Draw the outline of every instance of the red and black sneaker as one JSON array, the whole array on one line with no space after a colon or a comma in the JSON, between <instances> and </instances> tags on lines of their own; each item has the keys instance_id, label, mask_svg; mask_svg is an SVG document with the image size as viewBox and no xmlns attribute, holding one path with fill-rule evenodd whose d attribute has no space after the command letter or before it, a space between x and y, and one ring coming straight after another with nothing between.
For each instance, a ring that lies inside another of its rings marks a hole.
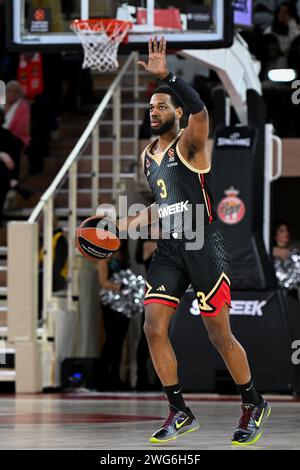
<instances>
[{"instance_id":1,"label":"red and black sneaker","mask_svg":"<svg viewBox=\"0 0 300 470\"><path fill-rule=\"evenodd\" d=\"M241 405L243 413L241 418L239 422L239 425L234 434L233 438L231 442L234 445L247 445L255 443L262 435L262 429L264 424L269 416L271 412L271 408L268 402L264 401L262 405L256 406L249 404L243 404Z\"/></svg>"},{"instance_id":2,"label":"red and black sneaker","mask_svg":"<svg viewBox=\"0 0 300 470\"><path fill-rule=\"evenodd\" d=\"M181 435L191 432L199 428L199 424L189 408L186 409L186 412L180 411L171 407L170 408L170 413L163 426L152 435L150 439L150 443L161 443L171 441L177 439Z\"/></svg>"}]
</instances>

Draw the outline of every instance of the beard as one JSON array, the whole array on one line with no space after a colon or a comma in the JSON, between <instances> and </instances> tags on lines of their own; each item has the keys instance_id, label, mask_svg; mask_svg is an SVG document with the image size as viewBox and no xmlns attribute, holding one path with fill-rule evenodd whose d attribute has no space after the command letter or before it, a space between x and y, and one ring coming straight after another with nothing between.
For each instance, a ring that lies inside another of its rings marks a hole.
<instances>
[{"instance_id":1,"label":"beard","mask_svg":"<svg viewBox=\"0 0 300 470\"><path fill-rule=\"evenodd\" d=\"M176 121L175 116L175 115L167 121L160 125L161 126L157 128L153 128L151 125L152 134L158 136L168 132L174 127Z\"/></svg>"}]
</instances>

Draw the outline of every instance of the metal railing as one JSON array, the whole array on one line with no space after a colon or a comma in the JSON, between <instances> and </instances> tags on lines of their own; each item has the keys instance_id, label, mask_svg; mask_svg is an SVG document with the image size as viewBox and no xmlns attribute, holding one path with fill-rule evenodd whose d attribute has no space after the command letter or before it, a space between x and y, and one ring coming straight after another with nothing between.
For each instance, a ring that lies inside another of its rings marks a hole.
<instances>
[{"instance_id":1,"label":"metal railing","mask_svg":"<svg viewBox=\"0 0 300 470\"><path fill-rule=\"evenodd\" d=\"M42 320L47 330L47 310L53 297L52 288L52 275L53 259L52 247L54 212L54 200L67 176L68 178L68 272L67 295L67 307L69 311L73 310L74 300L75 248L74 244L77 224L78 212L77 204L78 200L77 188L78 166L78 161L81 157L88 142L91 141L91 215L95 214L99 201L99 163L101 138L100 133L101 117L112 100L113 124L112 173L112 195L115 202L120 191L121 147L121 87L124 76L133 66L133 79L134 107L133 124L134 128L133 147L134 156L138 154L138 127L139 74L137 62L137 52L132 52L124 64L117 76L113 81L87 126L51 184L41 197L26 223L22 222L17 228L14 221L11 226L11 236L9 242L9 250L14 250L14 244L19 237L18 230L22 230L25 225L34 225L37 232L36 223L41 215L43 215L43 306ZM18 306L12 308L14 320L22 315L22 300ZM37 246L26 247L24 243L24 250L38 250ZM13 272L10 273L11 284L15 290ZM27 276L34 275L37 266L33 266L32 273L27 272ZM13 331L10 338L18 338L17 332ZM31 299L35 296L34 287ZM32 309L37 310L35 304ZM33 236L33 241L37 238Z\"/></svg>"}]
</instances>

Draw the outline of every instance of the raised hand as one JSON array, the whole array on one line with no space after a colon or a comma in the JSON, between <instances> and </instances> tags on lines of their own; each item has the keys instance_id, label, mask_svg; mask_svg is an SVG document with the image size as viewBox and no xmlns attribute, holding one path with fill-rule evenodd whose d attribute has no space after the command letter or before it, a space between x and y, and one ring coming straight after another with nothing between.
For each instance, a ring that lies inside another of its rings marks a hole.
<instances>
[{"instance_id":1,"label":"raised hand","mask_svg":"<svg viewBox=\"0 0 300 470\"><path fill-rule=\"evenodd\" d=\"M153 39L150 37L149 44L149 50L148 65L143 61L139 60L137 63L143 67L144 69L158 78L162 79L166 77L169 72L167 67L166 56L166 39L162 36L159 43L156 34Z\"/></svg>"}]
</instances>

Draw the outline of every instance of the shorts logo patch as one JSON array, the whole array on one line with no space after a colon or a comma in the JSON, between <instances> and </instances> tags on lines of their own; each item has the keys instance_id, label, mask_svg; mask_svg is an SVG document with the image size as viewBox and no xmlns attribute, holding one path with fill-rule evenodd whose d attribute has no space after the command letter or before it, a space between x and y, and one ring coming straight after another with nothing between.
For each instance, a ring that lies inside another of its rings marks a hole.
<instances>
[{"instance_id":1,"label":"shorts logo patch","mask_svg":"<svg viewBox=\"0 0 300 470\"><path fill-rule=\"evenodd\" d=\"M161 285L161 286L157 288L157 291L166 291L165 287L163 286L165 285Z\"/></svg>"},{"instance_id":2,"label":"shorts logo patch","mask_svg":"<svg viewBox=\"0 0 300 470\"><path fill-rule=\"evenodd\" d=\"M198 290L197 295L200 310L202 311L209 312L213 311L214 309L207 303L205 293Z\"/></svg>"}]
</instances>

